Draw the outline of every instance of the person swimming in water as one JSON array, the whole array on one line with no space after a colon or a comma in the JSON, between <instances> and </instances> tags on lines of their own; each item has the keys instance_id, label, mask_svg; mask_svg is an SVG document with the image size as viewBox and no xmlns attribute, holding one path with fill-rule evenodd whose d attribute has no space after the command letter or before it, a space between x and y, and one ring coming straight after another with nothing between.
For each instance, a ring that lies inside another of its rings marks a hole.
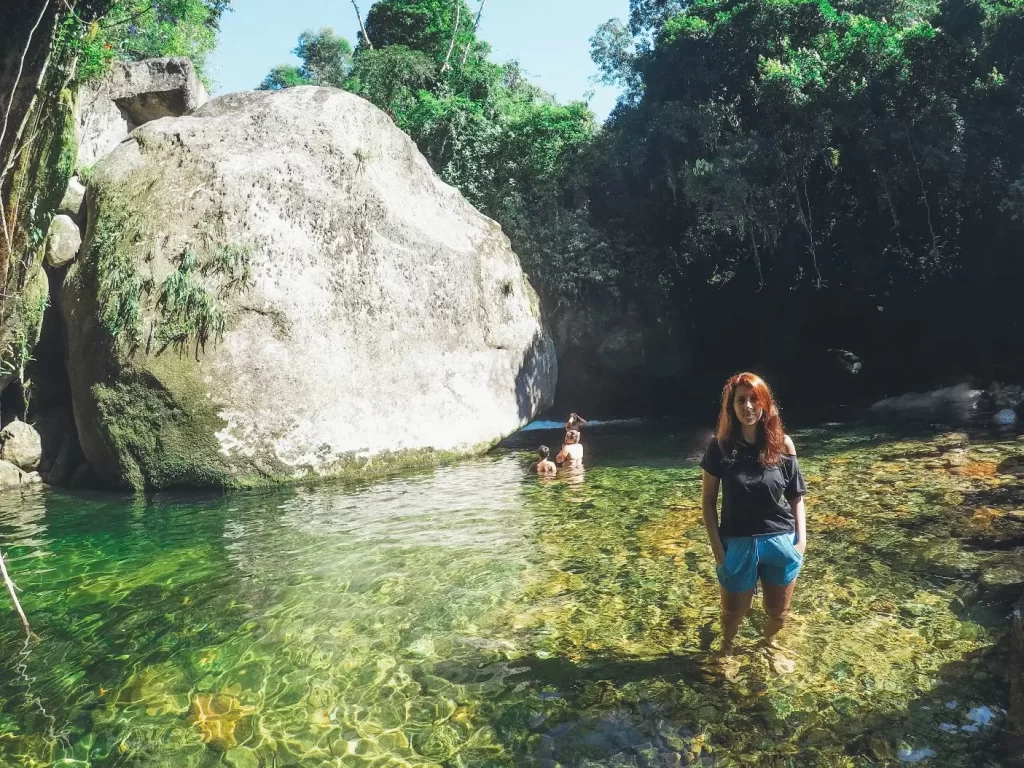
<instances>
[{"instance_id":1,"label":"person swimming in water","mask_svg":"<svg viewBox=\"0 0 1024 768\"><path fill-rule=\"evenodd\" d=\"M568 430L565 438L565 442L555 459L555 462L565 468L579 467L582 466L584 451L582 444L580 442L580 432L577 430Z\"/></svg>"},{"instance_id":2,"label":"person swimming in water","mask_svg":"<svg viewBox=\"0 0 1024 768\"><path fill-rule=\"evenodd\" d=\"M550 449L545 445L541 445L538 450L539 460L531 466L531 471L541 475L552 475L557 473L557 465L549 460L550 454Z\"/></svg>"}]
</instances>

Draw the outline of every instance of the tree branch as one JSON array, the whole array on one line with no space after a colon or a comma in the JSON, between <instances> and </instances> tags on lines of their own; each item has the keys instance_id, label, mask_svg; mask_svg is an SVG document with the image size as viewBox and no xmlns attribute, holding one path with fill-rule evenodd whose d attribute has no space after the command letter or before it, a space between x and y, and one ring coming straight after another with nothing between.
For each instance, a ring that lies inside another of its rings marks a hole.
<instances>
[{"instance_id":1,"label":"tree branch","mask_svg":"<svg viewBox=\"0 0 1024 768\"><path fill-rule=\"evenodd\" d=\"M481 0L480 6L474 22L473 33L475 37L478 34L479 26L484 8L486 4L487 0ZM465 46L462 58L460 64L460 68L465 66L472 43L471 39Z\"/></svg>"},{"instance_id":2,"label":"tree branch","mask_svg":"<svg viewBox=\"0 0 1024 768\"><path fill-rule=\"evenodd\" d=\"M28 621L19 601L16 593L17 587L11 579L5 566L2 552L0 552L0 570L15 608L24 626L27 635L30 639L34 636L32 632Z\"/></svg>"},{"instance_id":3,"label":"tree branch","mask_svg":"<svg viewBox=\"0 0 1024 768\"><path fill-rule=\"evenodd\" d=\"M450 59L453 52L458 33L461 20L461 12L462 0L455 0L456 12L454 27L451 41L446 56L444 63L440 71L443 74L450 69Z\"/></svg>"},{"instance_id":4,"label":"tree branch","mask_svg":"<svg viewBox=\"0 0 1024 768\"><path fill-rule=\"evenodd\" d=\"M914 145L909 126L905 125L906 135L914 165L914 167L921 191L921 199L925 207L927 222L932 242L931 254L937 261L940 253L940 247L938 242L938 238L934 229L932 219L932 213L923 179L918 162Z\"/></svg>"},{"instance_id":5,"label":"tree branch","mask_svg":"<svg viewBox=\"0 0 1024 768\"><path fill-rule=\"evenodd\" d=\"M369 38L364 25L356 0L352 0L352 4L356 13L359 23L362 36L365 43L366 43L370 50L374 50L374 46Z\"/></svg>"},{"instance_id":6,"label":"tree branch","mask_svg":"<svg viewBox=\"0 0 1024 768\"><path fill-rule=\"evenodd\" d=\"M32 40L48 9L50 0L44 0L40 14L29 34L24 51L21 56L18 69L5 112L2 126L0 126L0 146L2 146L6 135L10 113L17 93L24 67L24 64L31 47Z\"/></svg>"}]
</instances>

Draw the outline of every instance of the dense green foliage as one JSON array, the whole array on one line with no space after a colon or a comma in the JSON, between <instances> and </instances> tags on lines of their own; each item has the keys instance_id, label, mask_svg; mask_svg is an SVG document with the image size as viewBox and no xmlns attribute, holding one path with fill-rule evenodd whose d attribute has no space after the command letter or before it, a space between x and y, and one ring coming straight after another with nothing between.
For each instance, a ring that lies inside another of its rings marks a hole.
<instances>
[{"instance_id":1,"label":"dense green foliage","mask_svg":"<svg viewBox=\"0 0 1024 768\"><path fill-rule=\"evenodd\" d=\"M1022 276L1018 248L1021 191L1024 78L1024 2L857 0L698 0L683 10L668 2L633 0L630 42L621 25L605 26L594 39L593 50L605 76L628 88L595 150L597 170L588 186L591 209L610 233L639 245L649 268L701 317L723 303L738 305L737 316L752 324L796 301L800 323L811 327L855 306L860 316L846 318L855 329L809 329L818 346L856 345L869 352L897 327L917 328L889 314L885 323L872 316L896 303L897 311L928 319L930 333L948 335L948 306L937 306L940 297L957 296L960 312L984 319L967 336L1003 322L992 303L1006 275ZM723 330L721 316L695 326L699 335ZM771 358L776 337L756 343L753 354ZM721 364L740 364L740 354Z\"/></svg>"},{"instance_id":2,"label":"dense green foliage","mask_svg":"<svg viewBox=\"0 0 1024 768\"><path fill-rule=\"evenodd\" d=\"M440 174L503 225L550 308L624 307L647 327L660 327L697 370L716 378L726 369L756 365L785 372L836 360L830 349L852 349L866 359L866 377L879 387L926 386L938 378L967 374L1010 376L1024 372L1004 350L1021 338L1012 307L1024 267L1016 255L1024 217L1024 60L1024 2L1016 0L631 0L629 20L602 24L591 41L601 80L625 90L604 131L595 131L585 104L558 105L523 79L516 65L490 63L469 5L453 0L381 0L369 10L364 39L350 60L344 86L381 106L412 136ZM746 333L743 347L727 348L721 339ZM309 71L322 68L304 55Z\"/></svg>"},{"instance_id":3,"label":"dense green foliage","mask_svg":"<svg viewBox=\"0 0 1024 768\"><path fill-rule=\"evenodd\" d=\"M86 80L102 75L113 61L166 56L184 56L192 60L201 76L209 85L207 59L216 46L220 17L230 8L230 0L108 0L99 14L84 30L75 29L76 44L80 47L79 78ZM68 20L69 26L78 27L78 19L71 15Z\"/></svg>"}]
</instances>

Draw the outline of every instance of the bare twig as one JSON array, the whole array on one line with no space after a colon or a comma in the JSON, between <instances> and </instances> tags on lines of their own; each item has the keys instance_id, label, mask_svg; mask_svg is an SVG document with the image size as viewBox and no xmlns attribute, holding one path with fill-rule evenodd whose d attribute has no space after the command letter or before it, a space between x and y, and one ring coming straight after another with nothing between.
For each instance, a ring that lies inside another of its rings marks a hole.
<instances>
[{"instance_id":1,"label":"bare twig","mask_svg":"<svg viewBox=\"0 0 1024 768\"><path fill-rule=\"evenodd\" d=\"M759 283L758 294L764 287L764 280L759 252L757 246L753 223L750 217L746 212L746 206L744 206L743 223L749 231L752 249L752 253L759 276Z\"/></svg>"},{"instance_id":2,"label":"bare twig","mask_svg":"<svg viewBox=\"0 0 1024 768\"><path fill-rule=\"evenodd\" d=\"M481 0L480 6L474 22L473 35L476 36L479 31L479 27L483 11L486 4L487 0ZM473 42L472 38L465 46L462 58L460 64L460 68L464 66L468 58L469 52Z\"/></svg>"},{"instance_id":3,"label":"bare twig","mask_svg":"<svg viewBox=\"0 0 1024 768\"><path fill-rule=\"evenodd\" d=\"M884 198L886 202L893 221L893 226L892 230L896 232L897 244L901 257L906 254L902 241L901 232L901 227L892 198L889 192L887 182L884 173L876 169L876 173L880 180Z\"/></svg>"},{"instance_id":4,"label":"bare twig","mask_svg":"<svg viewBox=\"0 0 1024 768\"><path fill-rule=\"evenodd\" d=\"M816 276L816 286L819 291L822 287L822 279L817 260L815 239L814 238L814 226L810 199L807 190L806 176L803 177L803 201L801 198L799 188L794 185L794 192L798 203L799 215L799 219L805 230L808 236L808 249L812 257L812 261ZM806 203L807 209L805 214L804 207L804 200Z\"/></svg>"},{"instance_id":5,"label":"bare twig","mask_svg":"<svg viewBox=\"0 0 1024 768\"><path fill-rule=\"evenodd\" d=\"M34 636L31 630L29 623L17 597L17 587L11 579L7 571L3 558L2 552L0 552L0 570L15 608L24 626L27 635L30 639Z\"/></svg>"},{"instance_id":6,"label":"bare twig","mask_svg":"<svg viewBox=\"0 0 1024 768\"><path fill-rule=\"evenodd\" d=\"M366 43L370 50L374 50L374 47L366 31L359 8L355 0L352 0L352 4L356 13L359 23L362 36L365 43Z\"/></svg>"},{"instance_id":7,"label":"bare twig","mask_svg":"<svg viewBox=\"0 0 1024 768\"><path fill-rule=\"evenodd\" d=\"M49 6L50 0L44 0L42 8L39 16L29 33L25 48L21 56L18 69L5 112L2 126L0 126L0 145L2 147L7 131L10 113L17 93L24 67L25 61L30 50L32 41L36 31L41 23Z\"/></svg>"},{"instance_id":8,"label":"bare twig","mask_svg":"<svg viewBox=\"0 0 1024 768\"><path fill-rule=\"evenodd\" d=\"M17 94L24 68L25 61L31 48L32 40L44 17L49 6L50 0L44 0L40 14L29 33L25 48L20 58L18 68L5 111L2 125L0 125L0 147L2 147L7 134L10 116ZM9 230L4 216L3 223L3 233L6 250L4 262L9 262L13 248L12 238L14 232ZM11 163L6 163L3 171L0 175L0 195L2 195L3 184ZM32 105L31 101L26 116L31 113ZM2 199L0 199L0 206L4 205ZM15 147L18 141L14 141Z\"/></svg>"},{"instance_id":9,"label":"bare twig","mask_svg":"<svg viewBox=\"0 0 1024 768\"><path fill-rule=\"evenodd\" d=\"M453 52L461 21L461 12L462 0L455 0L456 14L452 37L441 71L441 75L450 69L450 59Z\"/></svg>"},{"instance_id":10,"label":"bare twig","mask_svg":"<svg viewBox=\"0 0 1024 768\"><path fill-rule=\"evenodd\" d=\"M909 126L905 126L906 136L913 161L921 192L921 199L925 207L926 211L927 222L932 242L931 254L933 258L938 259L940 254L940 248L937 236L933 226L932 217L932 213L923 179L918 162L914 145Z\"/></svg>"}]
</instances>

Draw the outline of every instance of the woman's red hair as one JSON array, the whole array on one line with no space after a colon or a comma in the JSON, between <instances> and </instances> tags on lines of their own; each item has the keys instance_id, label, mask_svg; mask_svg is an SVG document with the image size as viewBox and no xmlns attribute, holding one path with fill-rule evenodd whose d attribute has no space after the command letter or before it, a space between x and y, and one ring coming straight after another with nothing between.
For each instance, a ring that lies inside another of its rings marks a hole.
<instances>
[{"instance_id":1,"label":"woman's red hair","mask_svg":"<svg viewBox=\"0 0 1024 768\"><path fill-rule=\"evenodd\" d=\"M763 414L757 426L756 446L759 452L760 462L764 467L778 465L784 452L785 434L778 407L768 384L758 376L752 373L745 372L735 375L727 381L722 393L721 408L716 433L717 440L724 453L728 454L736 445L742 435L740 423L735 413L734 404L735 394L738 387L745 386L751 389Z\"/></svg>"}]
</instances>

